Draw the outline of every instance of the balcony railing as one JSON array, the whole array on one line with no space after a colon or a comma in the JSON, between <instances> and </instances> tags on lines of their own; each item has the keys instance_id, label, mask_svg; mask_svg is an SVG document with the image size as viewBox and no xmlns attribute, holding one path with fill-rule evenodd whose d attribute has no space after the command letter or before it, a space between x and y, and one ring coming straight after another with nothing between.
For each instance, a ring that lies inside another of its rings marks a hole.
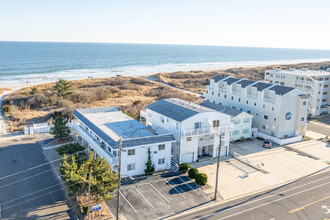
<instances>
[{"instance_id":1,"label":"balcony railing","mask_svg":"<svg viewBox=\"0 0 330 220\"><path fill-rule=\"evenodd\" d=\"M220 92L226 93L228 91L226 89L220 88L217 90Z\"/></svg>"},{"instance_id":2,"label":"balcony railing","mask_svg":"<svg viewBox=\"0 0 330 220\"><path fill-rule=\"evenodd\" d=\"M209 85L207 85L206 88L206 90L214 90L214 87Z\"/></svg>"},{"instance_id":3,"label":"balcony railing","mask_svg":"<svg viewBox=\"0 0 330 220\"><path fill-rule=\"evenodd\" d=\"M248 95L245 95L249 98L256 99L257 95L246 94Z\"/></svg>"},{"instance_id":4,"label":"balcony railing","mask_svg":"<svg viewBox=\"0 0 330 220\"><path fill-rule=\"evenodd\" d=\"M182 132L182 136L186 137L187 136L196 136L210 134L214 134L218 133L232 131L233 129L233 125L231 124L227 124L229 125L221 125L218 127L207 127L195 129L189 129L185 130Z\"/></svg>"},{"instance_id":5,"label":"balcony railing","mask_svg":"<svg viewBox=\"0 0 330 220\"><path fill-rule=\"evenodd\" d=\"M95 137L91 136L89 133L85 131L82 126L73 121L72 124L72 126L82 138L86 141L87 141L90 146L101 158L105 158L112 166L118 165L119 162L118 157L114 157L109 151L104 149L100 146L100 142L95 139Z\"/></svg>"},{"instance_id":6,"label":"balcony railing","mask_svg":"<svg viewBox=\"0 0 330 220\"><path fill-rule=\"evenodd\" d=\"M263 98L264 101L267 102L271 103L275 103L275 99Z\"/></svg>"}]
</instances>

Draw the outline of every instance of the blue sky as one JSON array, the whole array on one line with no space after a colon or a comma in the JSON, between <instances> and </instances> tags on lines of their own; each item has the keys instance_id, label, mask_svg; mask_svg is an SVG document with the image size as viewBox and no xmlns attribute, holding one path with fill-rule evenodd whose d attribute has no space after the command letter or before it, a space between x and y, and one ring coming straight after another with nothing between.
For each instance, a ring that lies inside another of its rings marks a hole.
<instances>
[{"instance_id":1,"label":"blue sky","mask_svg":"<svg viewBox=\"0 0 330 220\"><path fill-rule=\"evenodd\" d=\"M330 15L329 11L330 5L330 0L194 0L140 0L136 1L118 0L0 0L0 41L58 41L81 42L108 42L141 43L186 44L271 47L330 49Z\"/></svg>"}]
</instances>

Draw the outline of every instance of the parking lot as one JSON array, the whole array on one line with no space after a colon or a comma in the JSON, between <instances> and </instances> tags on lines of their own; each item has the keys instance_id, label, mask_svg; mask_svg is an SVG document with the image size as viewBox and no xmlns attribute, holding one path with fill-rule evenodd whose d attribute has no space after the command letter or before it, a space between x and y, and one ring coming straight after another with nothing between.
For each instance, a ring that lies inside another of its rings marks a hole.
<instances>
[{"instance_id":1,"label":"parking lot","mask_svg":"<svg viewBox=\"0 0 330 220\"><path fill-rule=\"evenodd\" d=\"M173 214L182 210L194 207L210 201L210 199L203 191L200 186L193 182L192 182L190 178L184 175L177 173L172 174L167 174L154 178L151 180L146 179L129 185L123 186L121 190L120 210L126 219L155 219ZM112 199L108 204L113 212L115 214L116 206L116 199Z\"/></svg>"}]
</instances>

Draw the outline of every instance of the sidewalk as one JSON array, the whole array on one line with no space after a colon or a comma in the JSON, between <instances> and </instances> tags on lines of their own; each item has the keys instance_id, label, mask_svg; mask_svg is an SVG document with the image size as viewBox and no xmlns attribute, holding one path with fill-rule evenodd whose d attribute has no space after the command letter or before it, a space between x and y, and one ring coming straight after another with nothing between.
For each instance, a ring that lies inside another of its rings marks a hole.
<instances>
[{"instance_id":1,"label":"sidewalk","mask_svg":"<svg viewBox=\"0 0 330 220\"><path fill-rule=\"evenodd\" d=\"M11 91L4 91L3 94L0 95L0 135L3 134L7 134L8 132L6 128L7 124L6 123L6 119L3 113L2 108L3 110L2 101Z\"/></svg>"}]
</instances>

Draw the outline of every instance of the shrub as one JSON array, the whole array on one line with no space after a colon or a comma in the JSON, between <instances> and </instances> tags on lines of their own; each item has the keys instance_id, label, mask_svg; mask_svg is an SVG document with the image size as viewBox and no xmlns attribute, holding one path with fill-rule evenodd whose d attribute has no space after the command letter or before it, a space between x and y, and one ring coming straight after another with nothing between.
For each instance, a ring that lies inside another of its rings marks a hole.
<instances>
[{"instance_id":1,"label":"shrub","mask_svg":"<svg viewBox=\"0 0 330 220\"><path fill-rule=\"evenodd\" d=\"M180 163L179 170L180 171L184 173L186 173L190 167L191 166L187 163L182 163L181 165Z\"/></svg>"},{"instance_id":2,"label":"shrub","mask_svg":"<svg viewBox=\"0 0 330 220\"><path fill-rule=\"evenodd\" d=\"M81 151L85 149L85 148L78 143L68 143L70 144L66 144L59 147L55 149L56 151L60 155L69 154L73 154L79 151Z\"/></svg>"},{"instance_id":3,"label":"shrub","mask_svg":"<svg viewBox=\"0 0 330 220\"><path fill-rule=\"evenodd\" d=\"M199 172L197 168L193 168L189 169L188 173L190 178L195 179L196 176Z\"/></svg>"},{"instance_id":4,"label":"shrub","mask_svg":"<svg viewBox=\"0 0 330 220\"><path fill-rule=\"evenodd\" d=\"M207 182L208 178L206 174L204 173L198 173L197 175L196 173L195 179L196 183L200 185L205 185Z\"/></svg>"},{"instance_id":5,"label":"shrub","mask_svg":"<svg viewBox=\"0 0 330 220\"><path fill-rule=\"evenodd\" d=\"M3 109L4 112L9 112L10 110L10 106L9 105L5 105Z\"/></svg>"},{"instance_id":6,"label":"shrub","mask_svg":"<svg viewBox=\"0 0 330 220\"><path fill-rule=\"evenodd\" d=\"M37 94L38 93L38 89L36 87L32 87L31 90L30 94L33 95Z\"/></svg>"},{"instance_id":7,"label":"shrub","mask_svg":"<svg viewBox=\"0 0 330 220\"><path fill-rule=\"evenodd\" d=\"M84 216L85 215L87 215L88 210L88 206L83 206L82 208Z\"/></svg>"}]
</instances>

